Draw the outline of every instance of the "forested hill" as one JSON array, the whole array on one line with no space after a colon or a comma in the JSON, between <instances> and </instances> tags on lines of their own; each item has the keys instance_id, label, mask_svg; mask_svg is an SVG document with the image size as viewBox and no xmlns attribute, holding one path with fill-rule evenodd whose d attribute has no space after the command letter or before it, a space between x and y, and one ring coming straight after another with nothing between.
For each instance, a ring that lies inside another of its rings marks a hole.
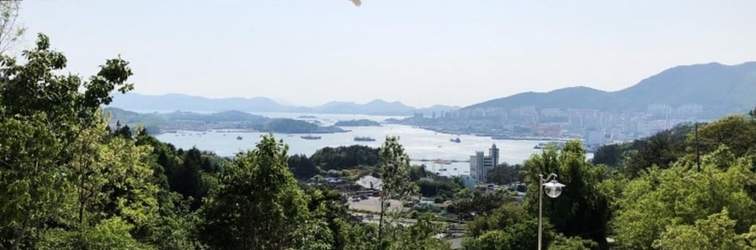
<instances>
[{"instance_id":1,"label":"forested hill","mask_svg":"<svg viewBox=\"0 0 756 250\"><path fill-rule=\"evenodd\" d=\"M747 116L743 115L728 116L710 123L704 123L698 124L698 138L696 138L696 125L691 123L682 124L667 130L662 131L652 136L626 143L601 146L595 154L592 161L596 164L602 164L619 169L629 176L637 176L640 170L656 166L663 168L667 168L678 159L683 158L686 154L691 155L698 151L702 156L719 150L722 145L735 156L752 155L756 150L756 109L752 109Z\"/></svg>"},{"instance_id":2,"label":"forested hill","mask_svg":"<svg viewBox=\"0 0 756 250\"><path fill-rule=\"evenodd\" d=\"M103 113L112 115L111 119L111 123L119 123L132 126L139 125L143 125L151 133L156 134L168 131L181 130L190 130L201 131L213 129L237 129L252 130L264 132L289 133L335 133L346 132L342 129L334 126L323 126L305 121L286 118L270 118L239 111L225 111L207 114L177 111L170 113L138 113L115 108L104 108Z\"/></svg>"},{"instance_id":3,"label":"forested hill","mask_svg":"<svg viewBox=\"0 0 756 250\"><path fill-rule=\"evenodd\" d=\"M714 119L726 114L745 112L756 105L756 78L756 62L747 62L739 65L725 65L718 63L698 64L671 68L641 81L637 84L622 90L610 92L584 87L573 87L560 89L544 93L528 92L491 100L469 106L462 109L486 108L493 107L510 109L522 106L534 106L538 108L577 108L596 109L606 111L644 111L650 104L664 104L674 106L690 104L703 104L705 115Z\"/></svg>"}]
</instances>

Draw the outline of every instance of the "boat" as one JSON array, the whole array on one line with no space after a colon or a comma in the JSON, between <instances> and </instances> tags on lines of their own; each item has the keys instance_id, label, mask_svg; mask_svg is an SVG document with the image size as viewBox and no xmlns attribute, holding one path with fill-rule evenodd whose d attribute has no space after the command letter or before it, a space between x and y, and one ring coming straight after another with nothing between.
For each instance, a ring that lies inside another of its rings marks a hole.
<instances>
[{"instance_id":1,"label":"boat","mask_svg":"<svg viewBox=\"0 0 756 250\"><path fill-rule=\"evenodd\" d=\"M459 137L451 139L450 140L451 142L460 143L461 141Z\"/></svg>"},{"instance_id":2,"label":"boat","mask_svg":"<svg viewBox=\"0 0 756 250\"><path fill-rule=\"evenodd\" d=\"M438 159L433 160L433 163L436 164L440 164L447 165L452 163L452 161L448 160Z\"/></svg>"},{"instance_id":3,"label":"boat","mask_svg":"<svg viewBox=\"0 0 756 250\"><path fill-rule=\"evenodd\" d=\"M305 136L301 136L302 139L311 140L317 140L321 139L321 136L316 136L309 135Z\"/></svg>"},{"instance_id":4,"label":"boat","mask_svg":"<svg viewBox=\"0 0 756 250\"><path fill-rule=\"evenodd\" d=\"M243 140L243 137L241 136L237 136L237 138L235 139L239 140Z\"/></svg>"},{"instance_id":5,"label":"boat","mask_svg":"<svg viewBox=\"0 0 756 250\"><path fill-rule=\"evenodd\" d=\"M560 149L564 146L564 144L563 142L559 142L555 141L553 142L543 143L539 143L532 148L537 149L542 149L546 148L546 146L550 144L555 144L559 150Z\"/></svg>"},{"instance_id":6,"label":"boat","mask_svg":"<svg viewBox=\"0 0 756 250\"><path fill-rule=\"evenodd\" d=\"M369 137L354 137L354 141L376 141L376 139Z\"/></svg>"}]
</instances>

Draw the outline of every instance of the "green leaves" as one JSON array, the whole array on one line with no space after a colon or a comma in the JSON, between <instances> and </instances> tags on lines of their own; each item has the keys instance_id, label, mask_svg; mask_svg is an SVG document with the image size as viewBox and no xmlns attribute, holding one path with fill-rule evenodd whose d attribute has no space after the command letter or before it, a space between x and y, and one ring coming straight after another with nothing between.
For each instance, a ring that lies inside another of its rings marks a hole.
<instances>
[{"instance_id":1,"label":"green leaves","mask_svg":"<svg viewBox=\"0 0 756 250\"><path fill-rule=\"evenodd\" d=\"M58 231L57 226L73 230L71 234L65 233L56 234L80 237L101 233L90 229L104 221L119 220L131 228L136 228L154 217L157 204L155 198L157 188L145 180L153 174L146 164L146 157L151 149L147 147L136 147L133 140L118 138L110 139L105 127L106 121L100 117L100 105L109 103L111 99L110 93L117 87L125 92L131 89L131 85L125 83L131 73L127 63L120 58L109 60L92 82L83 82L80 77L72 75L57 75L57 71L65 68L67 61L63 54L50 49L51 45L48 36L39 33L36 48L24 51L25 64L18 64L16 59L4 55L0 60L0 185L2 195L0 199L0 233L5 236L2 246L12 249L33 247L41 235L51 235Z\"/></svg>"},{"instance_id":2,"label":"green leaves","mask_svg":"<svg viewBox=\"0 0 756 250\"><path fill-rule=\"evenodd\" d=\"M284 249L303 245L300 226L306 225L309 217L304 197L287 165L286 146L281 142L277 142L272 135L265 135L257 145L256 149L239 154L227 167L228 171L221 178L220 186L214 190L202 210L204 224L201 228L201 235L208 244L216 248L227 249Z\"/></svg>"},{"instance_id":3,"label":"green leaves","mask_svg":"<svg viewBox=\"0 0 756 250\"><path fill-rule=\"evenodd\" d=\"M536 214L538 210L538 196L543 195L543 213L545 218L549 218L555 229L567 236L580 236L594 241L602 245L606 244L606 229L610 214L609 200L601 184L609 177L607 169L602 166L594 166L586 160L584 148L579 141L569 141L561 150L554 147L548 148L539 154L535 154L525 162L525 177L528 184L525 205L532 214ZM545 177L552 173L558 174L557 180L566 185L561 195L554 199L549 198L539 192L540 174Z\"/></svg>"},{"instance_id":4,"label":"green leaves","mask_svg":"<svg viewBox=\"0 0 756 250\"><path fill-rule=\"evenodd\" d=\"M64 204L71 200L68 194L72 187L71 183L67 179L65 166L55 165L56 157L62 146L44 123L45 115L37 115L32 117L16 117L0 120L0 216L0 232L13 235L8 237L0 237L5 240L0 245L20 247L29 232L34 233L38 223L54 217L62 213L65 208Z\"/></svg>"},{"instance_id":5,"label":"green leaves","mask_svg":"<svg viewBox=\"0 0 756 250\"><path fill-rule=\"evenodd\" d=\"M403 146L398 142L399 138L397 137L387 137L379 152L380 158L380 165L382 185L383 196L390 198L403 199L416 192L416 188L409 180L410 165L409 163L410 159L404 150Z\"/></svg>"},{"instance_id":6,"label":"green leaves","mask_svg":"<svg viewBox=\"0 0 756 250\"><path fill-rule=\"evenodd\" d=\"M748 187L753 185L755 175L748 168L748 163L742 160L733 161L723 153L714 153L707 156L701 174L686 166L679 166L664 170L654 168L628 183L618 201L619 209L613 222L618 243L626 248L644 248L668 246L681 238L696 238L701 236L691 226L695 223L721 211L726 208L727 214L737 221L732 225L737 232L744 232L755 223L756 213L752 209L756 204L748 195ZM723 162L729 162L725 169L719 165Z\"/></svg>"},{"instance_id":7,"label":"green leaves","mask_svg":"<svg viewBox=\"0 0 756 250\"><path fill-rule=\"evenodd\" d=\"M699 128L699 144L702 154L706 154L715 150L721 145L727 146L737 158L743 156L748 152L756 148L756 123L747 119L741 115L736 116L729 116L705 125ZM695 142L695 133L689 133L687 139L690 146L689 150L693 153Z\"/></svg>"}]
</instances>

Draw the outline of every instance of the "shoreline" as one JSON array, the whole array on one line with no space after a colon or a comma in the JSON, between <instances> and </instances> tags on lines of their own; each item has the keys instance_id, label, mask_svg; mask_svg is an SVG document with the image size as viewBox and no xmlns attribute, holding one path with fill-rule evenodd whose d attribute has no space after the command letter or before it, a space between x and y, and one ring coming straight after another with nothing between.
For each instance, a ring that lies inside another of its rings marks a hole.
<instances>
[{"instance_id":1,"label":"shoreline","mask_svg":"<svg viewBox=\"0 0 756 250\"><path fill-rule=\"evenodd\" d=\"M401 125L410 126L416 128L435 132L450 135L470 135L478 137L486 137L490 138L494 140L505 140L528 141L558 141L563 142L575 140L583 140L579 138L561 137L542 137L520 136L504 136L494 135L480 134L472 132L451 131L424 126L411 125L401 124L396 125Z\"/></svg>"}]
</instances>

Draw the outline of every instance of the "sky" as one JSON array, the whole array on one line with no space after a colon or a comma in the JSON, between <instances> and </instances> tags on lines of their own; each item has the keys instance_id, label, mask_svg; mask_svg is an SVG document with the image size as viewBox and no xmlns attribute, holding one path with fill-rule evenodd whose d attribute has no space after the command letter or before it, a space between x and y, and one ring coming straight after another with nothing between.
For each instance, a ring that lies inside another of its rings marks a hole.
<instances>
[{"instance_id":1,"label":"sky","mask_svg":"<svg viewBox=\"0 0 756 250\"><path fill-rule=\"evenodd\" d=\"M25 0L18 18L29 31L21 48L32 46L38 32L48 35L54 48L65 53L69 60L68 71L89 77L108 59L120 55L129 62L134 72L135 92L145 94L179 93L209 97L267 97L299 105L317 105L332 101L368 102L375 99L399 101L419 108L439 104L463 106L528 91L542 92L570 86L585 86L608 91L621 90L673 66L715 62L733 65L756 59L756 0L713 1L709 0L576 0L570 1L474 0L363 0L359 8L347 0L194 0Z\"/></svg>"}]
</instances>

